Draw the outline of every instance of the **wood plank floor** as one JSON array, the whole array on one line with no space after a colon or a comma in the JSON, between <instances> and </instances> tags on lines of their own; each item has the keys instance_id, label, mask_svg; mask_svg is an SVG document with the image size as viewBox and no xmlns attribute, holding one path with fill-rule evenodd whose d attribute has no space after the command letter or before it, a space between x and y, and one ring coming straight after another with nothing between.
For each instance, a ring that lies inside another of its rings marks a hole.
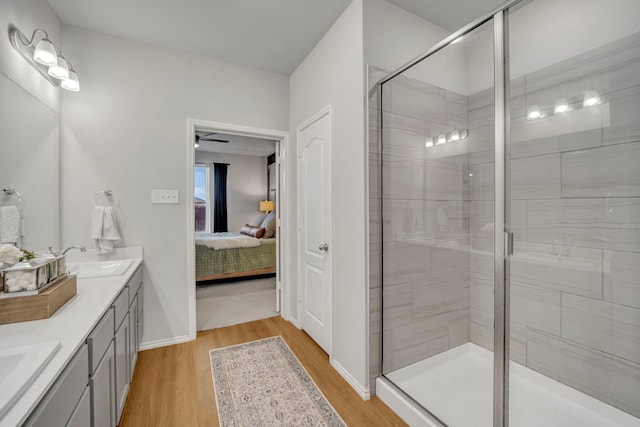
<instances>
[{"instance_id":1,"label":"wood plank floor","mask_svg":"<svg viewBox=\"0 0 640 427\"><path fill-rule=\"evenodd\" d=\"M131 387L120 425L121 427L154 426L219 426L214 394L208 350L274 336L281 335L335 409L349 426L406 426L404 422L376 397L365 402L330 365L327 354L302 331L279 317L275 317L234 326L199 332L196 341L140 352Z\"/></svg>"}]
</instances>

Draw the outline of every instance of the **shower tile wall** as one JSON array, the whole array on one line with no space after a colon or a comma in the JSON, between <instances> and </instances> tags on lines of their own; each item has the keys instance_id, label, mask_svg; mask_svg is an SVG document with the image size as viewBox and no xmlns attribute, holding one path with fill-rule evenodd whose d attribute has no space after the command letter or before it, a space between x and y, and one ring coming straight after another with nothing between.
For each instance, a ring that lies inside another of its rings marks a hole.
<instances>
[{"instance_id":1,"label":"shower tile wall","mask_svg":"<svg viewBox=\"0 0 640 427\"><path fill-rule=\"evenodd\" d=\"M511 266L511 359L634 415L640 418L640 166L640 34L624 39L511 81L512 122L511 209L515 245ZM471 342L492 349L492 266L483 251L488 250L487 238L493 230L493 166L489 154L492 130L486 128L487 140L470 144L471 244ZM526 120L526 107L535 104L553 107L556 98L563 97L580 105L584 91L591 87L597 89L604 101L601 105L535 120ZM471 136L482 129L483 108L492 109L490 93L480 93L469 96Z\"/></svg>"},{"instance_id":2,"label":"shower tile wall","mask_svg":"<svg viewBox=\"0 0 640 427\"><path fill-rule=\"evenodd\" d=\"M383 96L384 150L383 167L384 191L382 198L384 209L384 330L380 330L379 303L380 299L379 257L380 253L379 218L380 196L377 192L377 174L370 173L370 195L371 313L370 317L372 353L377 351L381 332L384 337L383 372L398 369L469 341L469 227L467 165L465 144L437 147L440 154L436 158L424 147L427 135L437 136L439 132L448 132L453 128L466 129L468 125L467 114L467 97L412 79L401 77L385 86ZM375 100L370 100L370 171L377 170L378 154ZM371 369L372 379L379 374L380 366L372 358ZM370 76L381 70L370 69Z\"/></svg>"}]
</instances>

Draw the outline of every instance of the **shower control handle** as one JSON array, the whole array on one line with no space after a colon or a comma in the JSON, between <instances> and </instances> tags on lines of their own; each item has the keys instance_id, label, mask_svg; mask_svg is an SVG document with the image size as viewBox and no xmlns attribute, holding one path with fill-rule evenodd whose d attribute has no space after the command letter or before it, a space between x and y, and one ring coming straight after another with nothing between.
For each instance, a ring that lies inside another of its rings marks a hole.
<instances>
[{"instance_id":1,"label":"shower control handle","mask_svg":"<svg viewBox=\"0 0 640 427\"><path fill-rule=\"evenodd\" d=\"M328 245L329 244L325 243L320 245L319 244L318 249L321 251L328 251Z\"/></svg>"}]
</instances>

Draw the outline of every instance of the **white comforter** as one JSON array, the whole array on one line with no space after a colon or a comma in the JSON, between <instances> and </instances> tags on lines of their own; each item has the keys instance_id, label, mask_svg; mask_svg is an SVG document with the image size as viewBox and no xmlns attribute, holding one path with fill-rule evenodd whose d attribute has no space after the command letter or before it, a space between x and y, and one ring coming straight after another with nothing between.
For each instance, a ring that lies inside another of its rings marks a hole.
<instances>
[{"instance_id":1,"label":"white comforter","mask_svg":"<svg viewBox=\"0 0 640 427\"><path fill-rule=\"evenodd\" d=\"M259 239L242 234L233 232L213 233L207 233L197 232L195 235L196 245L206 246L215 250L235 248L244 248L261 246L260 245Z\"/></svg>"}]
</instances>

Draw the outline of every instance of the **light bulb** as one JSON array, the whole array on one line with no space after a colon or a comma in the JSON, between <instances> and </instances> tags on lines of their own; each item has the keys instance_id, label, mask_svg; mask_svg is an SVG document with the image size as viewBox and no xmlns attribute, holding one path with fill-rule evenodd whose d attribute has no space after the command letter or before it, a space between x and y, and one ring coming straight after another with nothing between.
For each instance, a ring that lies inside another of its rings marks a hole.
<instances>
[{"instance_id":1,"label":"light bulb","mask_svg":"<svg viewBox=\"0 0 640 427\"><path fill-rule=\"evenodd\" d=\"M199 142L196 140L194 144L194 147L197 148L200 146Z\"/></svg>"},{"instance_id":2,"label":"light bulb","mask_svg":"<svg viewBox=\"0 0 640 427\"><path fill-rule=\"evenodd\" d=\"M569 111L569 106L566 99L565 98L561 98L557 100L556 101L554 107L554 114L558 114L563 113Z\"/></svg>"},{"instance_id":3,"label":"light bulb","mask_svg":"<svg viewBox=\"0 0 640 427\"><path fill-rule=\"evenodd\" d=\"M61 87L67 90L74 92L78 92L79 90L79 80L76 71L72 69L70 70L69 71L69 75L68 79L62 81L61 83Z\"/></svg>"},{"instance_id":4,"label":"light bulb","mask_svg":"<svg viewBox=\"0 0 640 427\"><path fill-rule=\"evenodd\" d=\"M430 148L428 147L433 147L434 144L433 139L434 138L430 137L431 136L427 137L425 143L425 147Z\"/></svg>"},{"instance_id":5,"label":"light bulb","mask_svg":"<svg viewBox=\"0 0 640 427\"><path fill-rule=\"evenodd\" d=\"M601 100L597 91L593 89L587 91L584 97L583 103L583 107L589 107L597 105L601 103Z\"/></svg>"},{"instance_id":6,"label":"light bulb","mask_svg":"<svg viewBox=\"0 0 640 427\"><path fill-rule=\"evenodd\" d=\"M435 145L441 145L446 143L446 137L444 133L440 133L437 140L437 144Z\"/></svg>"},{"instance_id":7,"label":"light bulb","mask_svg":"<svg viewBox=\"0 0 640 427\"><path fill-rule=\"evenodd\" d=\"M542 117L542 115L540 109L538 105L533 105L529 108L527 117L529 120L536 119Z\"/></svg>"},{"instance_id":8,"label":"light bulb","mask_svg":"<svg viewBox=\"0 0 640 427\"><path fill-rule=\"evenodd\" d=\"M57 65L57 55L55 47L51 41L47 38L43 38L38 42L34 51L33 58L35 61L46 66L53 66Z\"/></svg>"},{"instance_id":9,"label":"light bulb","mask_svg":"<svg viewBox=\"0 0 640 427\"><path fill-rule=\"evenodd\" d=\"M51 66L49 67L48 72L49 75L57 79L63 80L67 80L69 77L69 69L66 60L62 57L58 57L57 61L57 65Z\"/></svg>"},{"instance_id":10,"label":"light bulb","mask_svg":"<svg viewBox=\"0 0 640 427\"><path fill-rule=\"evenodd\" d=\"M458 130L456 129L454 129L451 133L450 141L459 141L460 139L460 134Z\"/></svg>"}]
</instances>

